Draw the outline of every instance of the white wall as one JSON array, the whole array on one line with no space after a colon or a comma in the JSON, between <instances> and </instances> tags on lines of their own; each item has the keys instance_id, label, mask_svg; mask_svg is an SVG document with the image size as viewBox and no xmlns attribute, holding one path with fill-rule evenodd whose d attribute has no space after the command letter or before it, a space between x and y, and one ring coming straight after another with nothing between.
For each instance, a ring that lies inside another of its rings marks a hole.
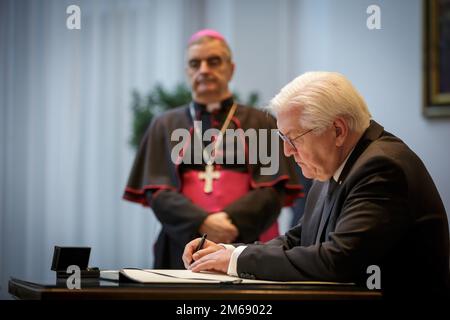
<instances>
[{"instance_id":1,"label":"white wall","mask_svg":"<svg viewBox=\"0 0 450 320\"><path fill-rule=\"evenodd\" d=\"M227 37L234 52L237 66L232 88L244 94L252 90L259 90L263 102L268 101L281 87L300 73L310 70L335 70L346 74L365 97L375 119L407 142L425 162L438 187L446 208L450 213L450 149L447 141L450 137L449 120L428 120L421 115L422 87L422 15L421 0L368 1L364 0L248 0L244 1L170 0L128 1L0 0L0 255L1 297L7 297L5 289L10 275L34 279L48 275L53 245L85 245L93 247L91 264L105 268L129 266L144 267L152 264L151 246L160 226L149 210L121 200L121 195L133 158L133 152L127 145L131 128L130 91L135 88L144 93L157 82L172 85L183 80L183 51L185 42L193 31L203 27L215 27ZM82 31L68 31L65 27L65 6L78 3L82 10ZM366 27L366 7L377 3L382 9L382 30L369 31Z\"/></svg>"}]
</instances>

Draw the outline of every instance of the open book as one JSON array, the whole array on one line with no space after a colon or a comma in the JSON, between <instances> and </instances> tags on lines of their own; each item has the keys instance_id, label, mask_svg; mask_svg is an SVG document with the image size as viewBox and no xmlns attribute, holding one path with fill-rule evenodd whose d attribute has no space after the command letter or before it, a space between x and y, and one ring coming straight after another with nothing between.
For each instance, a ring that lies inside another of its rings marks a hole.
<instances>
[{"instance_id":1,"label":"open book","mask_svg":"<svg viewBox=\"0 0 450 320\"><path fill-rule=\"evenodd\" d=\"M187 283L216 283L239 284L291 284L314 285L351 285L351 283L323 282L317 281L289 281L285 282L279 281L255 280L247 279L243 279L219 273L205 272L195 273L189 270L149 269L126 269L128 268L117 271L105 270L100 272L100 278L110 280L129 282L148 283L174 283L178 284Z\"/></svg>"}]
</instances>

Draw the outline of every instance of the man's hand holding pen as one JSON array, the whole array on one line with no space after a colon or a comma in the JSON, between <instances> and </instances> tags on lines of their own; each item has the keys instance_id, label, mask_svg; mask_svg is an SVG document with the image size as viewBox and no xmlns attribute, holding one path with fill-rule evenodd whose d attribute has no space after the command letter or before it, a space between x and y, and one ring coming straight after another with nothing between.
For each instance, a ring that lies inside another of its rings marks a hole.
<instances>
[{"instance_id":1,"label":"man's hand holding pen","mask_svg":"<svg viewBox=\"0 0 450 320\"><path fill-rule=\"evenodd\" d=\"M186 245L182 258L186 269L189 269L195 272L206 270L216 271L221 272L226 274L228 270L228 266L231 255L231 251L224 248L224 247L206 239L205 235L201 238L198 238L193 240ZM204 241L202 246L200 246L203 240ZM196 250L200 247L200 250Z\"/></svg>"},{"instance_id":2,"label":"man's hand holding pen","mask_svg":"<svg viewBox=\"0 0 450 320\"><path fill-rule=\"evenodd\" d=\"M203 248L203 246L206 240L207 234L208 233L204 233L199 242L198 241L198 245L194 253L195 253Z\"/></svg>"}]
</instances>

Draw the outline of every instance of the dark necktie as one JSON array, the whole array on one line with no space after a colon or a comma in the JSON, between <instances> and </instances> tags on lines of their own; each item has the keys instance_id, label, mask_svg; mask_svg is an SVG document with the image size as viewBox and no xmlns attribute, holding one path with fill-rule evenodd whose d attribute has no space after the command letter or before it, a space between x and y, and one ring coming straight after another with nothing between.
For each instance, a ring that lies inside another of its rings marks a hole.
<instances>
[{"instance_id":1,"label":"dark necktie","mask_svg":"<svg viewBox=\"0 0 450 320\"><path fill-rule=\"evenodd\" d=\"M338 184L334 179L333 176L328 182L328 187L327 198L331 198L333 195L335 191Z\"/></svg>"},{"instance_id":2,"label":"dark necktie","mask_svg":"<svg viewBox=\"0 0 450 320\"><path fill-rule=\"evenodd\" d=\"M324 203L321 215L321 218L318 231L316 238L316 244L321 242L322 238L321 236L323 233L324 228L325 230L325 225L326 221L329 216L329 212L331 209L332 203L334 199L334 194L338 185L338 183L333 179L335 178L331 178L328 182L328 186L327 194L324 200Z\"/></svg>"}]
</instances>

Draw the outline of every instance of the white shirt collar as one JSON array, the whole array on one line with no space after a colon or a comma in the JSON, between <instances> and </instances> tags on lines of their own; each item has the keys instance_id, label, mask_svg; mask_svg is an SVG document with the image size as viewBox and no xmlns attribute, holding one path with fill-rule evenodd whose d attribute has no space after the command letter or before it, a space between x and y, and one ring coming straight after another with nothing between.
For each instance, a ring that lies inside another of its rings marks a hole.
<instances>
[{"instance_id":1,"label":"white shirt collar","mask_svg":"<svg viewBox=\"0 0 450 320\"><path fill-rule=\"evenodd\" d=\"M214 102L216 103L211 103L207 104L206 108L209 113L210 111L210 113L216 110L220 109L221 105L221 103L219 102Z\"/></svg>"},{"instance_id":2,"label":"white shirt collar","mask_svg":"<svg viewBox=\"0 0 450 320\"><path fill-rule=\"evenodd\" d=\"M348 160L354 149L353 147L352 149L336 171L335 172L333 176L333 179L340 184L339 178L342 172L345 165Z\"/></svg>"}]
</instances>

